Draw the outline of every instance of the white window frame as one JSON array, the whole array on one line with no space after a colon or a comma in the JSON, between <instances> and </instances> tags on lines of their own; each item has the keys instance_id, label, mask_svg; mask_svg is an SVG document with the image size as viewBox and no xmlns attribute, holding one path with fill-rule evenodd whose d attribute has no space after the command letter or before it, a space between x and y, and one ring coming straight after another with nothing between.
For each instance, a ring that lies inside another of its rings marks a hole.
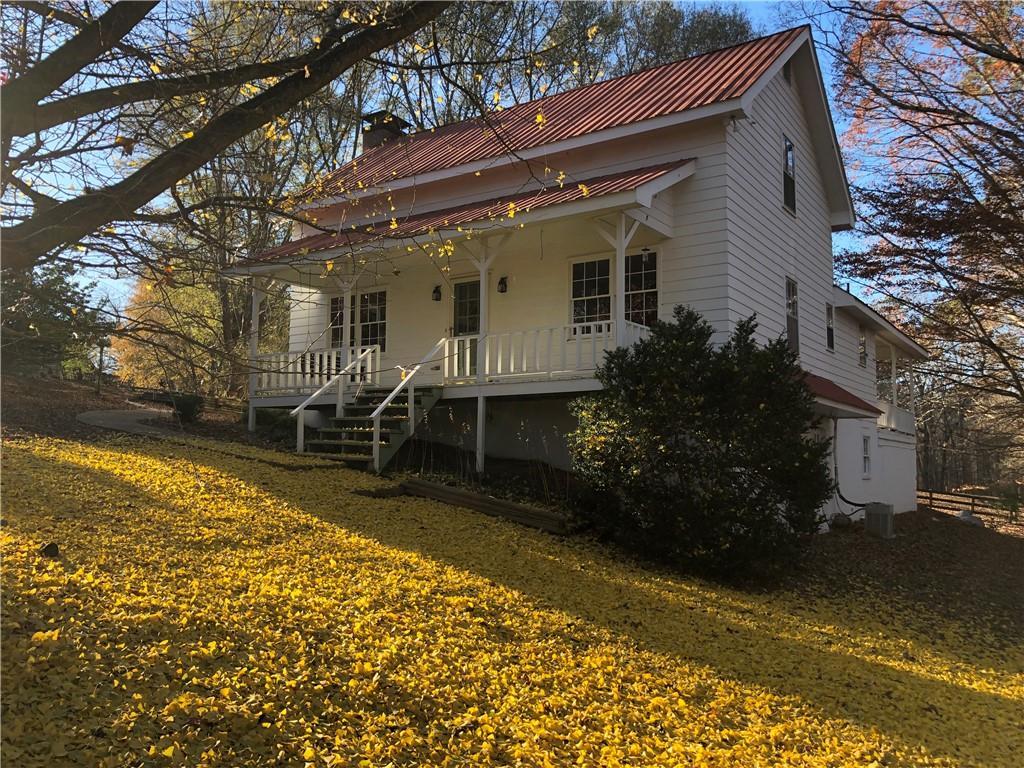
<instances>
[{"instance_id":1,"label":"white window frame","mask_svg":"<svg viewBox=\"0 0 1024 768\"><path fill-rule=\"evenodd\" d=\"M385 317L383 323L383 344L379 344L382 352L386 350L388 335L387 331L389 326L388 309L390 304L388 287L384 286L374 286L366 289L353 292L355 315L353 321L353 345L359 347L365 346L363 339L363 322L361 321L362 299L365 294L384 293L384 298Z\"/></svg>"},{"instance_id":2,"label":"white window frame","mask_svg":"<svg viewBox=\"0 0 1024 768\"><path fill-rule=\"evenodd\" d=\"M867 329L862 325L859 326L858 347L858 367L867 368L868 358Z\"/></svg>"},{"instance_id":3,"label":"white window frame","mask_svg":"<svg viewBox=\"0 0 1024 768\"><path fill-rule=\"evenodd\" d=\"M800 351L800 330L799 307L799 284L795 278L787 276L785 280L785 306L787 342L792 350L798 355ZM790 329L790 322L792 318L794 334L791 338Z\"/></svg>"},{"instance_id":4,"label":"white window frame","mask_svg":"<svg viewBox=\"0 0 1024 768\"><path fill-rule=\"evenodd\" d=\"M624 299L626 304L624 314L626 320L632 322L629 317L630 313L630 296L637 294L645 295L653 293L655 297L655 317L660 316L661 276L661 260L659 251L648 247L647 252L654 258L654 267L655 283L654 288L645 288L638 290L629 291L629 273L626 271L626 290ZM626 263L625 267L628 271L628 261L631 256L641 256L645 254L642 249L633 253L626 255ZM614 314L614 294L612 304Z\"/></svg>"},{"instance_id":5,"label":"white window frame","mask_svg":"<svg viewBox=\"0 0 1024 768\"><path fill-rule=\"evenodd\" d=\"M580 336L588 336L595 332L595 325L597 333L610 333L616 315L614 278L615 262L614 255L598 253L573 258L568 261L567 289L568 297L568 324L571 328L570 339ZM608 284L609 315L607 320L576 322L574 312L574 301L592 298L599 298L605 295L577 298L573 296L573 273L575 265L583 263L607 261L609 267Z\"/></svg>"},{"instance_id":6,"label":"white window frame","mask_svg":"<svg viewBox=\"0 0 1024 768\"><path fill-rule=\"evenodd\" d=\"M868 431L862 434L862 475L863 479L870 479L872 475L873 454L872 437Z\"/></svg>"},{"instance_id":7,"label":"white window frame","mask_svg":"<svg viewBox=\"0 0 1024 768\"><path fill-rule=\"evenodd\" d=\"M791 214L796 215L797 205L796 164L796 148L795 144L787 135L783 134L783 208ZM793 190L793 206L787 205L785 193L787 177L792 180ZM790 152L792 155L792 167L790 168L789 158Z\"/></svg>"},{"instance_id":8,"label":"white window frame","mask_svg":"<svg viewBox=\"0 0 1024 768\"><path fill-rule=\"evenodd\" d=\"M835 353L835 310L834 305L830 303L825 303L825 310L826 334L826 349L831 352Z\"/></svg>"},{"instance_id":9,"label":"white window frame","mask_svg":"<svg viewBox=\"0 0 1024 768\"><path fill-rule=\"evenodd\" d=\"M357 349L363 345L362 336L362 328L363 324L360 320L360 314L362 306L362 298L363 294L384 293L385 319L383 323L384 329L384 343L382 351L386 348L388 339L388 328L390 321L388 314L388 309L390 305L388 286L372 286L364 289L353 289L350 294L351 298L351 306L347 308L348 316L347 320L350 324L349 341L352 348ZM330 335L331 348L341 348L343 343L334 344L334 331L343 327L334 324L335 314L332 306L335 299L344 300L345 294L332 294L328 303L328 310L329 316L328 331Z\"/></svg>"}]
</instances>

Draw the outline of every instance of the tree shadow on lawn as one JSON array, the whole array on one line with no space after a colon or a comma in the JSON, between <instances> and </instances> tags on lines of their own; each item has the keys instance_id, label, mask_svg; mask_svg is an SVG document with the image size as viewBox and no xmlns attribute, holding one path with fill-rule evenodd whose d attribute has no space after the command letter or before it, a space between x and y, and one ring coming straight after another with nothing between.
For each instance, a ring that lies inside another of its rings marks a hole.
<instances>
[{"instance_id":1,"label":"tree shadow on lawn","mask_svg":"<svg viewBox=\"0 0 1024 768\"><path fill-rule=\"evenodd\" d=\"M927 638L900 616L896 627L874 622L876 605L859 595L802 604L807 598L790 594L752 595L686 578L648 572L622 561L589 542L558 539L443 504L405 498L370 500L351 491L387 487L388 481L340 468L304 474L299 484L244 459L204 461L199 450L192 459L214 471L224 472L313 516L402 550L412 551L523 593L528 598L630 639L643 648L713 669L718 675L795 696L827 715L878 728L884 734L962 763L1011 764L1024 748L1019 730L1021 701L994 691L1022 670L1020 654L984 659L985 670L972 667L969 652L961 656L950 648L928 648ZM133 446L131 450L154 457L167 456L166 448L152 444ZM963 625L949 644L967 640L975 628Z\"/></svg>"},{"instance_id":2,"label":"tree shadow on lawn","mask_svg":"<svg viewBox=\"0 0 1024 768\"><path fill-rule=\"evenodd\" d=\"M712 668L718 675L798 697L831 716L873 727L908 744L922 744L930 753L993 766L1024 749L1024 740L1012 724L1020 721L1023 703L995 692L972 689L954 678L966 673L990 678L993 687L1024 671L1024 659L1007 654L1001 662L986 658L983 665L1000 669L993 676L976 669L969 649L929 647L927 638L917 635L912 643L885 642L881 625L870 626L872 605L857 612L855 594L825 606L829 613L824 623L815 613L818 606L784 605L784 596L753 596L691 579L646 572L618 560L589 543L568 542L438 503L403 499L358 500L358 506L332 510L294 495L286 500L312 514L400 549L414 551L516 590L541 603L626 636L647 649ZM936 676L933 664L952 668L947 680ZM851 634L858 647L852 654L844 641ZM960 639L972 636L968 627Z\"/></svg>"}]
</instances>

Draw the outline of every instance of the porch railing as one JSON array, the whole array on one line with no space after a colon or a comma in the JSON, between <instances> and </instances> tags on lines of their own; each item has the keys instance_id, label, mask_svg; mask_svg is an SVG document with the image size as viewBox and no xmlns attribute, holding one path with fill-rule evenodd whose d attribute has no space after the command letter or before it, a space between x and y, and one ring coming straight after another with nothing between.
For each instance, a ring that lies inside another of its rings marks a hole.
<instances>
[{"instance_id":1,"label":"porch railing","mask_svg":"<svg viewBox=\"0 0 1024 768\"><path fill-rule=\"evenodd\" d=\"M297 417L297 432L296 449L298 453L304 453L305 415L306 408L329 389L336 387L336 416L341 416L343 405L345 388L357 371L363 370L373 356L374 348L367 347L349 362L328 378L305 400L288 414Z\"/></svg>"},{"instance_id":2,"label":"porch railing","mask_svg":"<svg viewBox=\"0 0 1024 768\"><path fill-rule=\"evenodd\" d=\"M348 355L344 349L313 350L299 353L280 353L262 354L256 357L256 391L260 394L313 392L346 368L350 361L358 361L349 373L352 382L379 383L380 359L380 349L378 345L353 347Z\"/></svg>"},{"instance_id":3,"label":"porch railing","mask_svg":"<svg viewBox=\"0 0 1024 768\"><path fill-rule=\"evenodd\" d=\"M912 435L916 434L916 423L914 414L907 410L883 401L878 404L882 411L878 418L877 423L879 427L885 428Z\"/></svg>"},{"instance_id":4,"label":"porch railing","mask_svg":"<svg viewBox=\"0 0 1024 768\"><path fill-rule=\"evenodd\" d=\"M615 322L601 321L544 328L491 332L481 341L479 334L446 338L444 347L443 378L445 384L470 383L481 377L489 382L523 379L544 379L569 378L593 372L601 363L606 352L616 347ZM626 343L631 344L645 336L648 329L642 325L626 322Z\"/></svg>"}]
</instances>

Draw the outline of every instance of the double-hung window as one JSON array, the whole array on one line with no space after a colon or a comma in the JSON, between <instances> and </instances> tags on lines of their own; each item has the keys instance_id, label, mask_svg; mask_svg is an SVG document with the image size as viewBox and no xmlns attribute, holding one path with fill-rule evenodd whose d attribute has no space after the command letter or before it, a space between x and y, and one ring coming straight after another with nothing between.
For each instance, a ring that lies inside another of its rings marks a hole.
<instances>
[{"instance_id":1,"label":"double-hung window","mask_svg":"<svg viewBox=\"0 0 1024 768\"><path fill-rule=\"evenodd\" d=\"M571 315L576 334L586 334L606 331L611 318L610 263L610 259L597 259L572 263L571 269Z\"/></svg>"},{"instance_id":2,"label":"double-hung window","mask_svg":"<svg viewBox=\"0 0 1024 768\"><path fill-rule=\"evenodd\" d=\"M380 345L382 352L386 347L387 305L385 289L352 294L353 304L348 314L348 320L350 327L350 344L354 347ZM331 348L339 348L343 347L345 317L344 296L331 297L330 313Z\"/></svg>"},{"instance_id":3,"label":"double-hung window","mask_svg":"<svg viewBox=\"0 0 1024 768\"><path fill-rule=\"evenodd\" d=\"M786 311L787 329L786 334L787 342L790 348L794 353L799 354L799 326L798 289L796 281L790 278L786 278Z\"/></svg>"},{"instance_id":4,"label":"double-hung window","mask_svg":"<svg viewBox=\"0 0 1024 768\"><path fill-rule=\"evenodd\" d=\"M625 268L626 288L626 320L644 326L651 327L657 319L658 313L657 269L657 254L651 251L646 251L627 256Z\"/></svg>"},{"instance_id":5,"label":"double-hung window","mask_svg":"<svg viewBox=\"0 0 1024 768\"><path fill-rule=\"evenodd\" d=\"M864 478L870 478L872 467L871 444L871 436L865 433L862 437L862 473Z\"/></svg>"},{"instance_id":6,"label":"double-hung window","mask_svg":"<svg viewBox=\"0 0 1024 768\"><path fill-rule=\"evenodd\" d=\"M344 325L345 321L344 300L344 296L335 296L331 298L330 307L330 319L331 347L335 349L342 348L344 341Z\"/></svg>"},{"instance_id":7,"label":"double-hung window","mask_svg":"<svg viewBox=\"0 0 1024 768\"><path fill-rule=\"evenodd\" d=\"M828 350L834 351L835 347L834 311L834 307L831 303L826 303L825 308L826 334L826 345Z\"/></svg>"},{"instance_id":8,"label":"double-hung window","mask_svg":"<svg viewBox=\"0 0 1024 768\"><path fill-rule=\"evenodd\" d=\"M860 367L867 367L868 356L867 347L867 336L864 326L859 326L858 347L858 363Z\"/></svg>"},{"instance_id":9,"label":"double-hung window","mask_svg":"<svg viewBox=\"0 0 1024 768\"><path fill-rule=\"evenodd\" d=\"M387 295L385 290L372 291L359 294L358 317L358 329L359 345L364 346L379 345L383 352L386 348L387 302L386 299Z\"/></svg>"},{"instance_id":10,"label":"double-hung window","mask_svg":"<svg viewBox=\"0 0 1024 768\"><path fill-rule=\"evenodd\" d=\"M795 150L793 142L783 135L783 179L784 205L790 212L795 213L796 209L795 164Z\"/></svg>"}]
</instances>

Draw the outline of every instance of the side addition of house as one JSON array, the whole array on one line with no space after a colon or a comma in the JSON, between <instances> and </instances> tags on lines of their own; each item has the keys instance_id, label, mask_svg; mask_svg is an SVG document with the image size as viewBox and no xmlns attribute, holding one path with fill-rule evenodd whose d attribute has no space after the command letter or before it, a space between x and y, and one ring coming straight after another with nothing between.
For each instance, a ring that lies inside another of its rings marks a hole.
<instances>
[{"instance_id":1,"label":"side addition of house","mask_svg":"<svg viewBox=\"0 0 1024 768\"><path fill-rule=\"evenodd\" d=\"M847 183L810 32L803 26L718 51L522 104L479 118L407 136L404 120L384 112L366 115L361 154L308 191L305 212L318 227L296 227L293 239L230 270L254 278L254 321L264 292L288 290L292 308L288 350L261 356L251 378L250 425L258 408L292 408L298 420L298 450L328 451L381 470L410 436L475 452L478 470L487 457L532 459L567 468L565 434L573 429L568 400L600 387L593 374L608 349L633 343L681 303L700 311L724 339L738 321L756 312L762 341L785 335L796 349L834 445L841 493L855 502L884 501L903 512L915 504L915 425L907 362L925 356L922 348L851 294L834 285L831 236L854 223Z\"/></svg>"}]
</instances>

